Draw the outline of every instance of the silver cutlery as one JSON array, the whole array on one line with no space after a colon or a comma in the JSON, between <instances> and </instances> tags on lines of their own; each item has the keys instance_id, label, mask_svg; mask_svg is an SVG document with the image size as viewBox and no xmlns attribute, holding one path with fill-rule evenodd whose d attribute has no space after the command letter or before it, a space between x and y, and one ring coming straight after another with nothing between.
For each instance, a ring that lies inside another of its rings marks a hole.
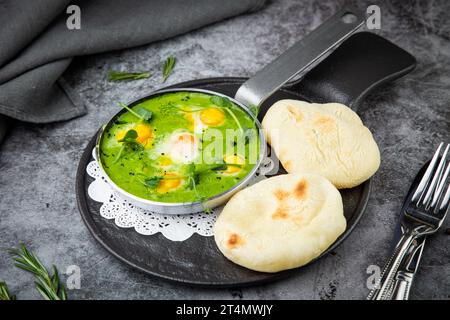
<instances>
[{"instance_id":1,"label":"silver cutlery","mask_svg":"<svg viewBox=\"0 0 450 320\"><path fill-rule=\"evenodd\" d=\"M426 240L426 236L416 240L420 243L416 246L412 246L409 248L409 252L405 259L402 262L396 275L395 280L392 291L391 299L396 300L408 300L411 287L422 256L424 245Z\"/></svg>"},{"instance_id":2,"label":"silver cutlery","mask_svg":"<svg viewBox=\"0 0 450 320\"><path fill-rule=\"evenodd\" d=\"M441 143L436 151L416 189L410 193L402 212L401 217L402 236L397 244L391 257L388 261L383 270L380 278L374 289L369 294L368 299L373 300L388 300L393 299L394 294L399 297L403 296L407 298L409 294L410 283L412 283L413 276L409 278L411 272L414 268L414 273L417 268L424 242L419 240L425 236L435 233L441 226L449 210L450 188L450 184L447 180L449 176L450 166L448 159L450 145L446 144L445 151L440 155L445 143ZM403 260L411 255L413 259L416 254L419 254L416 264L409 264ZM403 272L398 275L399 271ZM399 288L400 285L403 289Z\"/></svg>"}]
</instances>

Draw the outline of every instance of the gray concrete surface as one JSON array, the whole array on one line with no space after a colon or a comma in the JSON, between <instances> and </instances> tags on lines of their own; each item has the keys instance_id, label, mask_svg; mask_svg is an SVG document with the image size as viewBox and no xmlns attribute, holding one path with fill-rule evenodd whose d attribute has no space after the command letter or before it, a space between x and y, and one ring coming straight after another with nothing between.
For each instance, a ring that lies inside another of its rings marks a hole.
<instances>
[{"instance_id":1,"label":"gray concrete surface","mask_svg":"<svg viewBox=\"0 0 450 320\"><path fill-rule=\"evenodd\" d=\"M450 53L448 5L443 1L434 1L427 5L399 0L380 4L382 12L381 34L418 57L418 68L408 76L379 90L365 101L359 112L368 127L372 130L382 152L382 165L374 180L373 192L365 215L349 238L336 251L336 255L329 255L290 278L268 285L237 290L216 290L192 288L155 279L133 270L110 255L96 242L82 223L76 204L74 188L76 170L81 153L92 135L118 108L113 101L126 101L137 97L141 94L161 87L159 71L163 60L169 55L177 56L178 63L167 84L193 79L216 76L246 76L251 75L298 40L341 6L343 1L280 0L272 2L259 12L234 18L170 40L132 49L76 59L64 76L81 95L89 108L89 114L69 122L46 125L17 124L0 148L0 248L10 248L22 240L48 264L55 263L63 272L68 265L80 265L82 275L81 289L67 292L72 299L153 299L202 298L221 299L363 299L367 294L368 265L383 263L389 254L389 247L401 202L415 173L440 141L449 141L450 117ZM413 299L450 299L450 237L442 232L431 239L426 247L422 265L412 292ZM34 290L31 276L13 267L9 255L0 250L0 276L21 299L40 299L39 294ZM155 74L151 79L111 84L105 80L108 69L151 70ZM363 7L371 2L358 2Z\"/></svg>"}]
</instances>

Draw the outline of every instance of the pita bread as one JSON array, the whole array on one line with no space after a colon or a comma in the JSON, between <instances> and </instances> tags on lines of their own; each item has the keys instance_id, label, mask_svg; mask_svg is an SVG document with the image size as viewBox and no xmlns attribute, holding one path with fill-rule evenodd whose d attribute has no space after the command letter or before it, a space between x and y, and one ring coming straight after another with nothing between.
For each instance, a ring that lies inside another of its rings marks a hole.
<instances>
[{"instance_id":1,"label":"pita bread","mask_svg":"<svg viewBox=\"0 0 450 320\"><path fill-rule=\"evenodd\" d=\"M239 265L253 270L265 272L274 272L299 267L306 264L326 250L346 229L346 221L344 217L342 199L338 190L324 177L314 174L287 174L273 177L259 182L239 192L231 198L216 221L214 228L215 241L221 252L230 260Z\"/></svg>"},{"instance_id":2,"label":"pita bread","mask_svg":"<svg viewBox=\"0 0 450 320\"><path fill-rule=\"evenodd\" d=\"M380 163L380 152L368 128L364 126L358 115L349 108L344 105L336 103L316 104L293 100L280 100L269 109L262 122L266 137L286 171L290 173L310 172L319 174L327 178L338 188L353 188L368 179L378 170Z\"/></svg>"}]
</instances>

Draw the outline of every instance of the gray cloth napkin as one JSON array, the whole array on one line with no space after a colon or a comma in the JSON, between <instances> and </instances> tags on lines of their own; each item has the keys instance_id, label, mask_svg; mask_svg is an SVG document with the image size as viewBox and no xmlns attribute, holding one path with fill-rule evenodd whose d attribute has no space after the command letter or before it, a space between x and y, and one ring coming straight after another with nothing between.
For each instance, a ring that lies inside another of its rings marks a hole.
<instances>
[{"instance_id":1,"label":"gray cloth napkin","mask_svg":"<svg viewBox=\"0 0 450 320\"><path fill-rule=\"evenodd\" d=\"M73 57L137 46L171 37L235 15L257 10L264 5L265 0L241 0L237 1L207 0L89 0L82 1L54 0L27 1L23 0L0 0L0 142L3 140L7 127L12 121L9 117L23 121L38 123L44 123L70 119L84 114L86 110L78 95L60 77L69 65ZM81 10L81 30L69 30L65 22L70 15L65 12L70 4L78 5Z\"/></svg>"}]
</instances>

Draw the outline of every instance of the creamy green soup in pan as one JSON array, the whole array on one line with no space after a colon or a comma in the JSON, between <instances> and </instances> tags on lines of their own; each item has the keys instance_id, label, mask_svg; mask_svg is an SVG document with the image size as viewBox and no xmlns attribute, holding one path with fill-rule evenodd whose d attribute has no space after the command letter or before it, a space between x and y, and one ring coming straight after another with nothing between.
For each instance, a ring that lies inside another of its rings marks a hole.
<instances>
[{"instance_id":1,"label":"creamy green soup in pan","mask_svg":"<svg viewBox=\"0 0 450 320\"><path fill-rule=\"evenodd\" d=\"M257 162L259 154L259 136L253 119L243 110L228 99L203 93L191 92L176 92L163 94L129 107L121 105L128 110L121 114L106 128L100 143L100 160L105 171L114 183L126 191L141 198L162 202L185 202L204 201L231 188L248 175Z\"/></svg>"}]
</instances>

